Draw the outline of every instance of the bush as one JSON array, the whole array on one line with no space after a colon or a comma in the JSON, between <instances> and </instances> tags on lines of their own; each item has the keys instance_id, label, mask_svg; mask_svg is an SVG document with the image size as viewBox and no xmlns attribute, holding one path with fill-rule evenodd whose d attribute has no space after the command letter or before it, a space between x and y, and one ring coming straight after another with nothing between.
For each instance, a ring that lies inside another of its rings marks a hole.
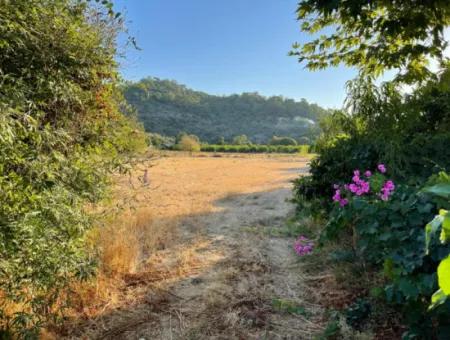
<instances>
[{"instance_id":1,"label":"bush","mask_svg":"<svg viewBox=\"0 0 450 340\"><path fill-rule=\"evenodd\" d=\"M366 268L381 272L385 279L385 283L382 289L387 302L397 307L405 317L403 321L410 325L409 335L424 338L432 338L439 328L441 333L445 328L450 326L450 304L445 304L435 311L427 312L433 293L438 289L436 273L437 266L450 252L450 245L442 244L435 238L430 240L429 252L426 251L426 241L424 227L434 216L438 208L450 208L450 201L439 201L433 196L423 192L414 187L404 185L392 186L387 196L380 196L388 182L384 176L376 174L365 180L359 174L355 174L352 185L341 183L333 198L336 202L322 236L322 241L341 239L351 239L356 259ZM371 191L364 193L351 193L350 190L356 192L358 187L355 183L368 183ZM442 174L442 178L450 178Z\"/></svg>"},{"instance_id":2,"label":"bush","mask_svg":"<svg viewBox=\"0 0 450 340\"><path fill-rule=\"evenodd\" d=\"M197 137L196 139L195 136L189 135L183 135L182 137L181 135L179 142L175 145L175 149L181 151L197 152L201 150L201 147Z\"/></svg>"},{"instance_id":3,"label":"bush","mask_svg":"<svg viewBox=\"0 0 450 340\"><path fill-rule=\"evenodd\" d=\"M169 150L174 147L175 143L175 138L166 136L163 136L159 134L153 133L149 133L148 135L150 145L158 149L167 150Z\"/></svg>"},{"instance_id":4,"label":"bush","mask_svg":"<svg viewBox=\"0 0 450 340\"><path fill-rule=\"evenodd\" d=\"M333 184L345 181L350 173L356 168L365 169L370 169L375 167L381 157L375 147L371 142L349 137L345 135L340 135L333 139L326 148L322 147L319 156L312 160L310 164L310 176L301 177L294 182L294 193L297 201L317 199L322 200L325 205L331 205L328 198L332 195L333 189Z\"/></svg>"},{"instance_id":5,"label":"bush","mask_svg":"<svg viewBox=\"0 0 450 340\"><path fill-rule=\"evenodd\" d=\"M377 87L362 80L351 83L348 101L352 114L337 112L324 118L321 124L323 133L318 140L315 148L319 155L311 164L311 180L299 179L296 183L296 192L300 202L302 197L309 199L323 199L329 196L333 182L342 180L344 175L358 167L370 168L380 162L390 163L392 178L413 184L423 183L428 177L441 171L450 171L450 134L448 129L450 125L449 103L450 93L450 70L446 69L438 79L418 88L412 96L402 96L400 91L393 83Z\"/></svg>"},{"instance_id":6,"label":"bush","mask_svg":"<svg viewBox=\"0 0 450 340\"><path fill-rule=\"evenodd\" d=\"M235 145L244 145L251 144L251 142L246 135L238 135L240 136L235 136L232 141L232 144Z\"/></svg>"}]
</instances>

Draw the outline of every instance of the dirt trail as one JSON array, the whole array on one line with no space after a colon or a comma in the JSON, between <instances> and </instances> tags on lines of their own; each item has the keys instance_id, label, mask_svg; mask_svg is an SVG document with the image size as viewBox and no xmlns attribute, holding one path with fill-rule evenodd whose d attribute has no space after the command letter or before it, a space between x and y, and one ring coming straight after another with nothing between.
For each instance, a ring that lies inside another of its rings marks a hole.
<instances>
[{"instance_id":1,"label":"dirt trail","mask_svg":"<svg viewBox=\"0 0 450 340\"><path fill-rule=\"evenodd\" d=\"M293 156L277 157L258 156L234 157L200 157L178 156L159 159L149 171L151 194L144 204L152 207L162 221L176 221L178 232L176 245L144 259L138 273L130 276L130 282L141 290L143 298L138 302L102 316L101 325L94 337L109 339L309 339L321 329L322 309L314 303L314 291L302 275L301 264L292 249L293 237L271 236L285 227L286 218L293 212L293 206L288 200L291 195L291 180L306 170L307 160ZM156 282L147 273L167 273Z\"/></svg>"}]
</instances>

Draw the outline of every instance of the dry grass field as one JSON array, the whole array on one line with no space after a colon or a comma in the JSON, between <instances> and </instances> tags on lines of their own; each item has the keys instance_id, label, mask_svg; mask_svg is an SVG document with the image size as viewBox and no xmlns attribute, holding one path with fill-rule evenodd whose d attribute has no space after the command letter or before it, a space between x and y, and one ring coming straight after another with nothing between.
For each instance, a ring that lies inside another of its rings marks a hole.
<instances>
[{"instance_id":1,"label":"dry grass field","mask_svg":"<svg viewBox=\"0 0 450 340\"><path fill-rule=\"evenodd\" d=\"M294 239L272 231L282 230L294 207L289 201L291 194L291 180L306 172L308 159L290 155L216 155L171 153L138 163L129 175L118 177L114 195L118 202L132 201L132 209L126 208L94 231L90 237L101 255L100 273L95 281L76 286L71 297L76 303L69 313L69 321L61 328L48 332L69 338L130 339L308 339L322 329L323 309L317 303L314 285L301 274L301 265L292 248Z\"/></svg>"}]
</instances>

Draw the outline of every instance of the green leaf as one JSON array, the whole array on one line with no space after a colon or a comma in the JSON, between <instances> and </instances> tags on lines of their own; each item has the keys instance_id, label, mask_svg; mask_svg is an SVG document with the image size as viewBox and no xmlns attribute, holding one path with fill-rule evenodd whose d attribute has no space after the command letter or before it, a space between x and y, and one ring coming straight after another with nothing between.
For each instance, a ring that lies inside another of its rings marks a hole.
<instances>
[{"instance_id":1,"label":"green leaf","mask_svg":"<svg viewBox=\"0 0 450 340\"><path fill-rule=\"evenodd\" d=\"M450 256L449 256L440 262L437 270L439 287L446 295L450 295Z\"/></svg>"},{"instance_id":2,"label":"green leaf","mask_svg":"<svg viewBox=\"0 0 450 340\"><path fill-rule=\"evenodd\" d=\"M446 301L447 297L447 295L440 289L439 289L432 295L431 299L431 303L428 309L430 310L442 304Z\"/></svg>"},{"instance_id":3,"label":"green leaf","mask_svg":"<svg viewBox=\"0 0 450 340\"><path fill-rule=\"evenodd\" d=\"M437 184L432 186L424 188L422 191L426 193L434 194L435 195L446 198L450 198L450 184Z\"/></svg>"},{"instance_id":4,"label":"green leaf","mask_svg":"<svg viewBox=\"0 0 450 340\"><path fill-rule=\"evenodd\" d=\"M442 218L442 228L441 232L440 239L442 243L446 243L450 238L450 214L449 212L445 210L441 210L439 216L440 217Z\"/></svg>"},{"instance_id":5,"label":"green leaf","mask_svg":"<svg viewBox=\"0 0 450 340\"><path fill-rule=\"evenodd\" d=\"M434 219L426 225L425 229L426 249L426 254L429 254L429 247L432 236L436 233L440 226L444 218L440 215L436 215Z\"/></svg>"}]
</instances>

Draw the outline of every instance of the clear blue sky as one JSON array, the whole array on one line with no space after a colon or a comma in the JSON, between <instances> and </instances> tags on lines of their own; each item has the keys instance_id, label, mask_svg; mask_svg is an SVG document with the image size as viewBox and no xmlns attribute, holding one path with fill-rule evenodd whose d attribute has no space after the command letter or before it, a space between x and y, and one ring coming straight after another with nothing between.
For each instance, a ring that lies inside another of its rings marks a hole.
<instances>
[{"instance_id":1,"label":"clear blue sky","mask_svg":"<svg viewBox=\"0 0 450 340\"><path fill-rule=\"evenodd\" d=\"M127 26L131 35L135 37L142 51L138 51L128 48L126 59L121 60L121 69L124 79L137 80L147 76L153 76L165 79L173 79L194 89L214 94L226 94L256 91L264 95L280 95L296 99L303 98L326 107L341 107L345 94L345 82L355 76L355 71L342 67L316 72L310 72L297 62L296 58L286 56L293 42L304 42L310 38L300 32L298 24L295 19L296 0L115 0L115 10L123 12L128 22Z\"/></svg>"}]
</instances>

